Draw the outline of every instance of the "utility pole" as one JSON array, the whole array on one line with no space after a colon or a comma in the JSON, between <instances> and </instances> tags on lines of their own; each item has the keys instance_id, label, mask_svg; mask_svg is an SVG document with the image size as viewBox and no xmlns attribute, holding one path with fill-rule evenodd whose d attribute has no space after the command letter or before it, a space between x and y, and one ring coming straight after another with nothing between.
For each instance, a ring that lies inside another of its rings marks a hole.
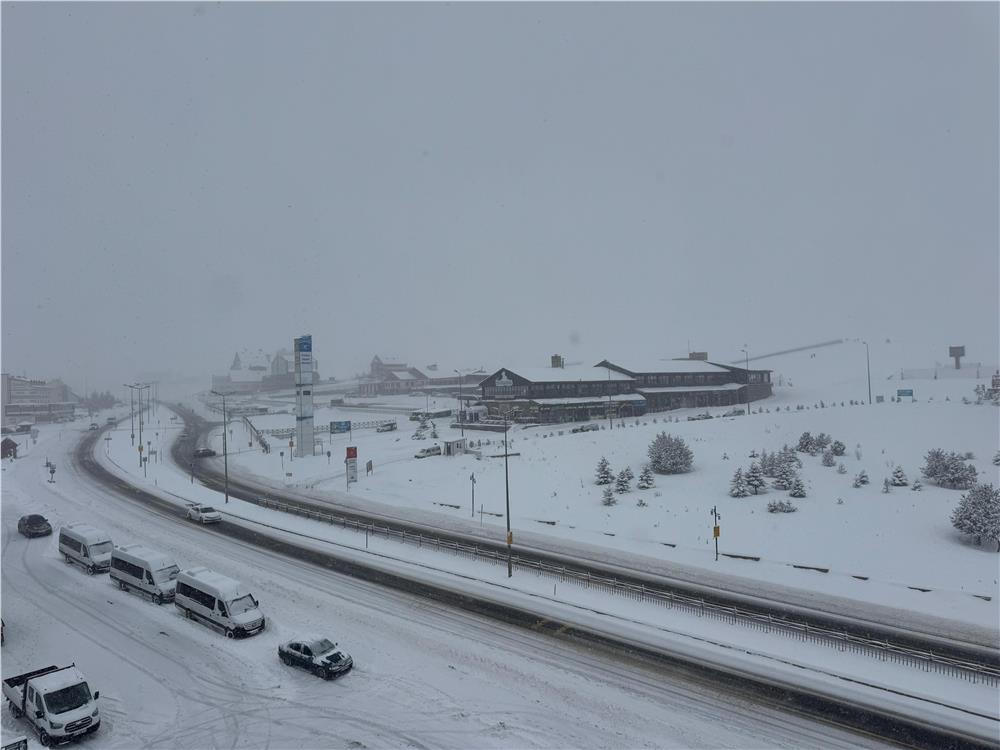
<instances>
[{"instance_id":1,"label":"utility pole","mask_svg":"<svg viewBox=\"0 0 1000 750\"><path fill-rule=\"evenodd\" d=\"M134 393L135 385L123 384L130 389L130 411L131 433L131 446L134 447L135 443L135 426L134 419L135 415L134 400Z\"/></svg>"},{"instance_id":2,"label":"utility pole","mask_svg":"<svg viewBox=\"0 0 1000 750\"><path fill-rule=\"evenodd\" d=\"M715 560L718 561L719 552L718 551L718 539L720 535L720 530L719 521L721 518L717 511L717 507L714 505L711 511L714 517L713 535L715 542Z\"/></svg>"},{"instance_id":3,"label":"utility pole","mask_svg":"<svg viewBox=\"0 0 1000 750\"><path fill-rule=\"evenodd\" d=\"M453 371L459 375L459 407L460 425L461 435L464 439L464 411L462 394L463 380L462 374L457 369Z\"/></svg>"},{"instance_id":4,"label":"utility pole","mask_svg":"<svg viewBox=\"0 0 1000 750\"><path fill-rule=\"evenodd\" d=\"M507 431L508 433L508 413L505 409L504 414L504 447L505 469L506 520L507 530L508 564L508 578L512 577L512 539L509 498L508 448Z\"/></svg>"},{"instance_id":5,"label":"utility pole","mask_svg":"<svg viewBox=\"0 0 1000 750\"><path fill-rule=\"evenodd\" d=\"M475 489L476 481L475 477L474 472L470 476L472 497L471 500L471 515L474 519L475 515Z\"/></svg>"},{"instance_id":6,"label":"utility pole","mask_svg":"<svg viewBox=\"0 0 1000 750\"><path fill-rule=\"evenodd\" d=\"M866 366L868 389L868 404L872 406L871 380L870 373L870 353L868 341L863 341L866 348Z\"/></svg>"},{"instance_id":7,"label":"utility pole","mask_svg":"<svg viewBox=\"0 0 1000 750\"><path fill-rule=\"evenodd\" d=\"M228 462L227 439L228 419L227 421L226 396L230 393L222 393L212 390L212 394L222 397L224 422L223 425L223 446L224 466L225 488L225 502L227 505L229 501L228 482Z\"/></svg>"},{"instance_id":8,"label":"utility pole","mask_svg":"<svg viewBox=\"0 0 1000 750\"><path fill-rule=\"evenodd\" d=\"M611 370L608 366L608 408L609 430L613 430L612 406L611 391Z\"/></svg>"}]
</instances>

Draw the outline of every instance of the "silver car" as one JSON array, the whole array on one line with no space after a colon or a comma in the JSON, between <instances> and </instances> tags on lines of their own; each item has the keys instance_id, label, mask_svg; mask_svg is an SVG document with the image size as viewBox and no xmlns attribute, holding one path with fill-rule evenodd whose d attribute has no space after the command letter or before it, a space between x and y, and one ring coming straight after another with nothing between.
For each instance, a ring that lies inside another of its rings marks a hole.
<instances>
[{"instance_id":1,"label":"silver car","mask_svg":"<svg viewBox=\"0 0 1000 750\"><path fill-rule=\"evenodd\" d=\"M221 522L222 518L221 513L209 505L201 504L196 504L189 507L187 513L187 519L197 521L204 524Z\"/></svg>"}]
</instances>

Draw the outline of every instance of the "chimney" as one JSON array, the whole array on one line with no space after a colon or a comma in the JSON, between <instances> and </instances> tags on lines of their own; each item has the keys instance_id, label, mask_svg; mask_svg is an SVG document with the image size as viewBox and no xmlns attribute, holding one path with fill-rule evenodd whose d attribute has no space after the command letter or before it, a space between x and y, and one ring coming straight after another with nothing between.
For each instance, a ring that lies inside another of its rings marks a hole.
<instances>
[{"instance_id":1,"label":"chimney","mask_svg":"<svg viewBox=\"0 0 1000 750\"><path fill-rule=\"evenodd\" d=\"M707 361L708 357L708 352L689 352L689 360L696 360Z\"/></svg>"},{"instance_id":2,"label":"chimney","mask_svg":"<svg viewBox=\"0 0 1000 750\"><path fill-rule=\"evenodd\" d=\"M551 356L551 368L564 368L564 359L561 355L555 354Z\"/></svg>"}]
</instances>

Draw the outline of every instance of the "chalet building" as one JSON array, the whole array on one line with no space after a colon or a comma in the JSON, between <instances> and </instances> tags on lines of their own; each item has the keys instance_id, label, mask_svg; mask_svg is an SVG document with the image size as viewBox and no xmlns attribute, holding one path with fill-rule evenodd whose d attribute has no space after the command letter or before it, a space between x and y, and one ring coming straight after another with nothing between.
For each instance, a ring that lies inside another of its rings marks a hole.
<instances>
[{"instance_id":1,"label":"chalet building","mask_svg":"<svg viewBox=\"0 0 1000 750\"><path fill-rule=\"evenodd\" d=\"M635 379L637 392L646 398L649 411L662 411L676 408L722 406L741 404L772 396L770 370L754 370L709 362L707 356L687 359L627 360L622 364L605 360L598 364L629 376Z\"/></svg>"},{"instance_id":2,"label":"chalet building","mask_svg":"<svg viewBox=\"0 0 1000 750\"><path fill-rule=\"evenodd\" d=\"M570 366L569 367L500 369L480 382L479 389L489 418L499 418L507 411L515 422L557 422L580 421L607 417L610 409L613 416L638 416L646 412L645 397L635 392L635 381L632 376L604 367Z\"/></svg>"},{"instance_id":3,"label":"chalet building","mask_svg":"<svg viewBox=\"0 0 1000 750\"><path fill-rule=\"evenodd\" d=\"M709 362L706 355L694 355L686 359L669 360L629 361L625 364L604 360L594 366L563 366L563 359L556 354L550 368L502 368L484 379L478 387L490 419L511 413L513 421L544 423L587 420L637 416L651 412L687 407L702 407L734 405L768 397L772 394L769 370L752 370Z\"/></svg>"},{"instance_id":4,"label":"chalet building","mask_svg":"<svg viewBox=\"0 0 1000 750\"><path fill-rule=\"evenodd\" d=\"M261 392L294 388L294 356L286 349L279 349L273 356L259 349L254 351L244 349L235 353L231 366L225 375L212 375L212 388L223 392L250 394ZM313 359L313 384L321 382L318 359Z\"/></svg>"},{"instance_id":5,"label":"chalet building","mask_svg":"<svg viewBox=\"0 0 1000 750\"><path fill-rule=\"evenodd\" d=\"M393 395L423 392L457 394L464 389L473 394L479 383L487 373L484 369L456 368L435 363L420 367L410 366L395 357L381 357L377 355L373 358L367 380L359 384L359 391L364 395Z\"/></svg>"}]
</instances>

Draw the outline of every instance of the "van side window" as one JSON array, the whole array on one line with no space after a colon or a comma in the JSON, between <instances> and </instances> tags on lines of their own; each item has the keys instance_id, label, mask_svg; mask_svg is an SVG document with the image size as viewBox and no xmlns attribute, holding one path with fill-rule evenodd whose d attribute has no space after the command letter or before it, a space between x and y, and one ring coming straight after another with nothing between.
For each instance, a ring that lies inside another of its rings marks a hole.
<instances>
[{"instance_id":1,"label":"van side window","mask_svg":"<svg viewBox=\"0 0 1000 750\"><path fill-rule=\"evenodd\" d=\"M87 547L83 545L81 553L83 557L89 557L89 552Z\"/></svg>"},{"instance_id":2,"label":"van side window","mask_svg":"<svg viewBox=\"0 0 1000 750\"><path fill-rule=\"evenodd\" d=\"M44 711L43 703L41 694L36 692L35 697L35 703L38 710Z\"/></svg>"},{"instance_id":3,"label":"van side window","mask_svg":"<svg viewBox=\"0 0 1000 750\"><path fill-rule=\"evenodd\" d=\"M151 574L149 571L145 571L144 579L147 584L153 584L153 579Z\"/></svg>"},{"instance_id":4,"label":"van side window","mask_svg":"<svg viewBox=\"0 0 1000 750\"><path fill-rule=\"evenodd\" d=\"M222 600L217 600L217 607L218 611L222 616L227 617L228 615L225 604Z\"/></svg>"}]
</instances>

